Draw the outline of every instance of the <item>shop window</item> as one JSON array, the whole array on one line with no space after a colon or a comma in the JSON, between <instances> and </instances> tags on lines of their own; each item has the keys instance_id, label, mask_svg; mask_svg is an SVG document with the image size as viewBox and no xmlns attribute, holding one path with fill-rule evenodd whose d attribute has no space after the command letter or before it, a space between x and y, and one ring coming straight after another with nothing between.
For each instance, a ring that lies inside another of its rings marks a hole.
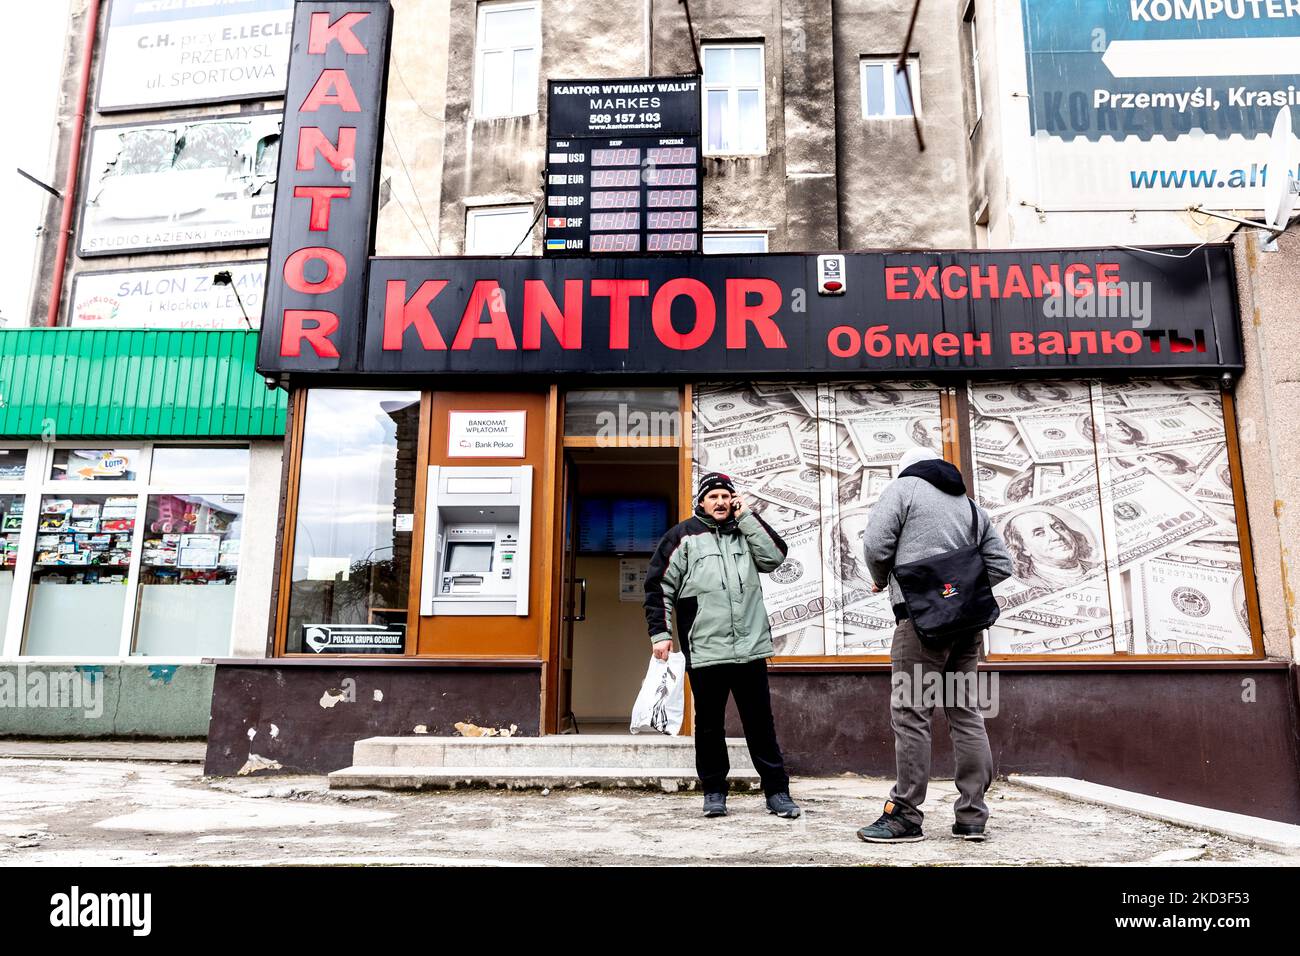
<instances>
[{"instance_id":1,"label":"shop window","mask_svg":"<svg viewBox=\"0 0 1300 956\"><path fill-rule=\"evenodd\" d=\"M511 255L532 253L530 239L534 218L534 209L528 205L518 205L467 210L466 221L466 255Z\"/></svg>"},{"instance_id":2,"label":"shop window","mask_svg":"<svg viewBox=\"0 0 1300 956\"><path fill-rule=\"evenodd\" d=\"M73 449L61 448L54 451L49 478L54 481L132 481L137 480L141 453L139 448L117 448Z\"/></svg>"},{"instance_id":3,"label":"shop window","mask_svg":"<svg viewBox=\"0 0 1300 956\"><path fill-rule=\"evenodd\" d=\"M538 92L538 68L541 44L540 10L537 2L479 3L477 36L475 117L482 119L531 114L537 112Z\"/></svg>"},{"instance_id":4,"label":"shop window","mask_svg":"<svg viewBox=\"0 0 1300 956\"><path fill-rule=\"evenodd\" d=\"M569 437L592 437L606 440L609 446L635 445L642 439L651 438L661 443L676 444L680 441L680 394L678 388L623 388L619 389L577 389L566 392L564 410L564 436Z\"/></svg>"},{"instance_id":5,"label":"shop window","mask_svg":"<svg viewBox=\"0 0 1300 956\"><path fill-rule=\"evenodd\" d=\"M28 451L24 448L17 449L0 449L0 480L21 480L26 477L27 469L27 459Z\"/></svg>"},{"instance_id":6,"label":"shop window","mask_svg":"<svg viewBox=\"0 0 1300 956\"><path fill-rule=\"evenodd\" d=\"M813 385L772 383L704 385L694 390L694 466L697 472L719 470L732 474L747 503L784 536L790 549L784 566L762 580L778 656L887 655L895 623L887 592L873 594L862 556L862 537L874 503L897 472L900 459L908 450L922 446L944 454L940 390L929 382L919 381L898 385L867 383Z\"/></svg>"},{"instance_id":7,"label":"shop window","mask_svg":"<svg viewBox=\"0 0 1300 956\"><path fill-rule=\"evenodd\" d=\"M765 82L764 48L761 44L728 45L707 44L703 48L703 119L706 154L761 154L766 152Z\"/></svg>"},{"instance_id":8,"label":"shop window","mask_svg":"<svg viewBox=\"0 0 1300 956\"><path fill-rule=\"evenodd\" d=\"M3 647L7 626L7 620L13 592L14 574L18 558L21 532L24 524L25 497L20 494L0 494L0 540L3 544L3 557L0 561L0 647Z\"/></svg>"},{"instance_id":9,"label":"shop window","mask_svg":"<svg viewBox=\"0 0 1300 956\"><path fill-rule=\"evenodd\" d=\"M989 634L990 653L1017 655L1241 655L1253 653L1221 402L1217 386L1210 380L1136 380L1116 383L1060 382L979 383L970 385L971 428L977 497L1001 532L1013 559L1014 577L998 587L1003 616Z\"/></svg>"},{"instance_id":10,"label":"shop window","mask_svg":"<svg viewBox=\"0 0 1300 956\"><path fill-rule=\"evenodd\" d=\"M898 57L862 57L860 61L862 116L868 119L884 119L913 116L912 104L916 103L918 115L921 98L919 67L919 57L912 56L907 59L907 76L897 69ZM910 79L911 95L909 100L908 83Z\"/></svg>"},{"instance_id":11,"label":"shop window","mask_svg":"<svg viewBox=\"0 0 1300 956\"><path fill-rule=\"evenodd\" d=\"M24 654L37 655L102 656L119 654L138 505L137 495L45 495L40 502Z\"/></svg>"},{"instance_id":12,"label":"shop window","mask_svg":"<svg viewBox=\"0 0 1300 956\"><path fill-rule=\"evenodd\" d=\"M219 656L228 653L234 614L235 588L239 564L244 496L239 494L166 494L149 496L142 542L134 654L153 656ZM215 454L218 464L224 456Z\"/></svg>"},{"instance_id":13,"label":"shop window","mask_svg":"<svg viewBox=\"0 0 1300 956\"><path fill-rule=\"evenodd\" d=\"M207 446L154 446L150 480L151 485L177 487L242 488L247 482L249 459L248 446L221 447Z\"/></svg>"},{"instance_id":14,"label":"shop window","mask_svg":"<svg viewBox=\"0 0 1300 956\"><path fill-rule=\"evenodd\" d=\"M291 593L286 645L288 652L304 651L304 627L320 624L405 624L408 600L420 393L414 391L344 390L318 389L308 392L302 451L293 556Z\"/></svg>"},{"instance_id":15,"label":"shop window","mask_svg":"<svg viewBox=\"0 0 1300 956\"><path fill-rule=\"evenodd\" d=\"M767 232L714 232L703 234L703 254L731 254L764 253L768 251Z\"/></svg>"},{"instance_id":16,"label":"shop window","mask_svg":"<svg viewBox=\"0 0 1300 956\"><path fill-rule=\"evenodd\" d=\"M971 72L972 100L973 117L971 123L972 130L982 117L981 58L978 31L974 3L972 2L966 11L965 20Z\"/></svg>"}]
</instances>

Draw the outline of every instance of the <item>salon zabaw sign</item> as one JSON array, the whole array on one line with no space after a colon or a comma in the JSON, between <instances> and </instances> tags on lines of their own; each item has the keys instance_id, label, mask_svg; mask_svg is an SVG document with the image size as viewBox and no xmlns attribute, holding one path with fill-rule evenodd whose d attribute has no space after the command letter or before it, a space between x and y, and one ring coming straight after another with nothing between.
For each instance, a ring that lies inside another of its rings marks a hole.
<instances>
[{"instance_id":1,"label":"salon zabaw sign","mask_svg":"<svg viewBox=\"0 0 1300 956\"><path fill-rule=\"evenodd\" d=\"M603 373L702 375L987 372L1021 370L1238 371L1243 365L1229 248L1221 244L1156 256L1130 249L860 253L844 255L844 294L818 296L816 254L674 257L372 259L379 135L393 14L387 2L304 2L297 5L258 368L263 374L308 373L539 376Z\"/></svg>"}]
</instances>

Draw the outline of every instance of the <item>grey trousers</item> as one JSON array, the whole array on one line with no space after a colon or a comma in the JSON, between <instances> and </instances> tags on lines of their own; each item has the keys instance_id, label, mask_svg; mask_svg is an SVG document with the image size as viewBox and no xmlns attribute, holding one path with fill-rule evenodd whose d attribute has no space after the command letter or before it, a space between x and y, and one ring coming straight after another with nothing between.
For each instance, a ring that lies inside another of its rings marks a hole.
<instances>
[{"instance_id":1,"label":"grey trousers","mask_svg":"<svg viewBox=\"0 0 1300 956\"><path fill-rule=\"evenodd\" d=\"M989 812L983 797L993 778L993 761L978 701L971 694L950 694L951 680L944 681L944 674L970 674L968 686L973 686L982 643L977 636L956 643L951 648L932 650L922 645L910 620L904 620L896 626L891 649L891 721L895 736L897 781L889 796L905 819L920 825L924 816L919 808L925 799L931 770L931 725L935 696L926 699L918 682L944 688L940 697L950 728L956 767L956 785L960 793L955 805L956 822L964 824L985 824Z\"/></svg>"}]
</instances>

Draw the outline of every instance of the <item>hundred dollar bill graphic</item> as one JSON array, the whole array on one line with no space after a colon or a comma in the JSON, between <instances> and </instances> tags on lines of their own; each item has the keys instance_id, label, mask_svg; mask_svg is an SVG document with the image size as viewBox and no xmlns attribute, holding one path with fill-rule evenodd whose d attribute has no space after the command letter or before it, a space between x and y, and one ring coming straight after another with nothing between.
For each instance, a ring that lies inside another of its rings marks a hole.
<instances>
[{"instance_id":1,"label":"hundred dollar bill graphic","mask_svg":"<svg viewBox=\"0 0 1300 956\"><path fill-rule=\"evenodd\" d=\"M1013 576L998 602L1006 614L1053 597L1059 593L1103 578L1107 564L1100 533L1101 490L1093 483L1076 485L1052 495L999 511L990 516L1013 558ZM1113 512L1115 570L1121 571L1140 560L1168 550L1216 529L1219 523L1201 505L1145 467L1137 467L1111 477L1105 484L1105 498Z\"/></svg>"},{"instance_id":2,"label":"hundred dollar bill graphic","mask_svg":"<svg viewBox=\"0 0 1300 956\"><path fill-rule=\"evenodd\" d=\"M1028 499L1034 495L1035 472L1032 468L1018 472L981 463L975 469L975 476L978 502L985 508L999 508Z\"/></svg>"},{"instance_id":3,"label":"hundred dollar bill graphic","mask_svg":"<svg viewBox=\"0 0 1300 956\"><path fill-rule=\"evenodd\" d=\"M1134 573L1135 642L1139 653L1164 654L1248 654L1254 650L1249 630L1245 588L1240 559L1224 552L1189 548L1175 550L1143 562Z\"/></svg>"},{"instance_id":4,"label":"hundred dollar bill graphic","mask_svg":"<svg viewBox=\"0 0 1300 956\"><path fill-rule=\"evenodd\" d=\"M828 611L827 617L837 638L835 651L839 655L885 655L889 653L896 624L887 590L866 597L849 606Z\"/></svg>"},{"instance_id":5,"label":"hundred dollar bill graphic","mask_svg":"<svg viewBox=\"0 0 1300 956\"><path fill-rule=\"evenodd\" d=\"M822 656L826 654L825 629L815 625L773 636L773 640L776 656L784 657L797 656Z\"/></svg>"},{"instance_id":6,"label":"hundred dollar bill graphic","mask_svg":"<svg viewBox=\"0 0 1300 956\"><path fill-rule=\"evenodd\" d=\"M1224 434L1222 421L1213 417L1204 410L1188 402L1182 404L1123 411L1108 411L1105 418L1106 445L1109 455L1121 455L1139 452L1149 454L1156 450L1223 440Z\"/></svg>"},{"instance_id":7,"label":"hundred dollar bill graphic","mask_svg":"<svg viewBox=\"0 0 1300 956\"><path fill-rule=\"evenodd\" d=\"M1142 408L1157 407L1189 401L1197 404L1207 401L1213 402L1217 408L1218 396L1218 385L1211 380L1203 378L1184 379L1138 380L1115 383L1106 383L1102 388L1107 409L1114 407Z\"/></svg>"},{"instance_id":8,"label":"hundred dollar bill graphic","mask_svg":"<svg viewBox=\"0 0 1300 956\"><path fill-rule=\"evenodd\" d=\"M937 415L932 418L923 416L908 418L900 417L894 412L851 418L847 423L862 462L868 466L896 464L909 449L920 447L933 448L933 436L942 426Z\"/></svg>"},{"instance_id":9,"label":"hundred dollar bill graphic","mask_svg":"<svg viewBox=\"0 0 1300 956\"><path fill-rule=\"evenodd\" d=\"M822 596L822 582L820 552L821 521L812 518L782 531L788 549L785 561L771 573L762 577L763 594L773 634L782 634L816 624L821 624Z\"/></svg>"},{"instance_id":10,"label":"hundred dollar bill graphic","mask_svg":"<svg viewBox=\"0 0 1300 956\"><path fill-rule=\"evenodd\" d=\"M1015 426L1027 450L1036 463L1044 463L1093 459L1095 454L1092 433L1092 414L1086 405L1080 410L1065 410L1019 415L1015 421Z\"/></svg>"},{"instance_id":11,"label":"hundred dollar bill graphic","mask_svg":"<svg viewBox=\"0 0 1300 956\"><path fill-rule=\"evenodd\" d=\"M695 404L695 413L710 430L716 431L770 416L783 411L802 411L802 407L796 397L788 391L771 395L762 395L750 388L738 388L698 395Z\"/></svg>"},{"instance_id":12,"label":"hundred dollar bill graphic","mask_svg":"<svg viewBox=\"0 0 1300 956\"><path fill-rule=\"evenodd\" d=\"M1031 459L1013 422L991 418L976 418L972 427L972 442L976 461L982 464L991 464L1015 471L1021 471L1031 463Z\"/></svg>"},{"instance_id":13,"label":"hundred dollar bill graphic","mask_svg":"<svg viewBox=\"0 0 1300 956\"><path fill-rule=\"evenodd\" d=\"M1196 498L1232 506L1234 500L1231 475L1226 445L1210 446L1219 451L1204 469L1199 469L1199 474L1191 488L1192 493Z\"/></svg>"},{"instance_id":14,"label":"hundred dollar bill graphic","mask_svg":"<svg viewBox=\"0 0 1300 956\"><path fill-rule=\"evenodd\" d=\"M1212 442L1186 447L1177 447L1112 459L1112 464L1125 469L1140 465L1146 466L1184 491L1192 492L1196 497L1204 497L1195 493L1194 488L1222 455L1225 468L1227 463L1225 442ZM1207 490L1214 491L1218 481L1217 476L1212 476ZM1229 479L1226 500L1231 501L1231 488ZM1216 500L1224 500L1210 494L1203 496Z\"/></svg>"},{"instance_id":15,"label":"hundred dollar bill graphic","mask_svg":"<svg viewBox=\"0 0 1300 956\"><path fill-rule=\"evenodd\" d=\"M819 495L819 472L815 469L804 468L797 471L790 471L769 475L754 488L752 494L761 498L788 507L807 516L818 516L821 510Z\"/></svg>"},{"instance_id":16,"label":"hundred dollar bill graphic","mask_svg":"<svg viewBox=\"0 0 1300 956\"><path fill-rule=\"evenodd\" d=\"M697 461L701 471L718 471L730 474L755 475L784 471L800 467L802 463L794 435L787 423L773 426L758 425L733 431L719 432L705 436L697 443Z\"/></svg>"},{"instance_id":17,"label":"hundred dollar bill graphic","mask_svg":"<svg viewBox=\"0 0 1300 956\"><path fill-rule=\"evenodd\" d=\"M990 631L988 650L990 654L1039 655L1109 655L1115 652L1115 644L1112 627L1108 624L1102 627L1090 627L1068 632L1041 634L1033 634L1006 629L994 629Z\"/></svg>"},{"instance_id":18,"label":"hundred dollar bill graphic","mask_svg":"<svg viewBox=\"0 0 1300 956\"><path fill-rule=\"evenodd\" d=\"M984 416L997 417L1009 417L1023 413L1040 411L1089 400L1090 390L1087 383L1075 382L1020 382L1016 383L1001 383L975 384L971 386L970 399L977 412Z\"/></svg>"}]
</instances>

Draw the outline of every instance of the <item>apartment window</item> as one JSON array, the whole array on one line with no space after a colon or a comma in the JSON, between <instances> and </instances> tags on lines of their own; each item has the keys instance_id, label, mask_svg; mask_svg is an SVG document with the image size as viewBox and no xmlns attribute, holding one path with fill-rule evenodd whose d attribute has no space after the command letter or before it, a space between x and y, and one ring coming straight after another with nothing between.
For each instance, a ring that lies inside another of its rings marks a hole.
<instances>
[{"instance_id":1,"label":"apartment window","mask_svg":"<svg viewBox=\"0 0 1300 956\"><path fill-rule=\"evenodd\" d=\"M480 3L477 28L476 91L475 114L478 119L532 114L538 110L538 68L541 44L539 3L535 2Z\"/></svg>"},{"instance_id":2,"label":"apartment window","mask_svg":"<svg viewBox=\"0 0 1300 956\"><path fill-rule=\"evenodd\" d=\"M703 104L706 154L761 154L766 152L766 132L764 72L764 50L762 44L706 45L703 49Z\"/></svg>"},{"instance_id":3,"label":"apartment window","mask_svg":"<svg viewBox=\"0 0 1300 956\"><path fill-rule=\"evenodd\" d=\"M982 96L980 74L980 50L978 40L978 31L973 2L968 9L965 21L967 26L971 60L973 100L974 114L972 124L972 128L977 124L982 116Z\"/></svg>"},{"instance_id":4,"label":"apartment window","mask_svg":"<svg viewBox=\"0 0 1300 956\"><path fill-rule=\"evenodd\" d=\"M498 255L531 254L531 244L529 240L534 213L533 207L526 205L472 209L467 212L466 227L466 255Z\"/></svg>"},{"instance_id":5,"label":"apartment window","mask_svg":"<svg viewBox=\"0 0 1300 956\"><path fill-rule=\"evenodd\" d=\"M902 72L897 69L897 57L863 57L860 62L863 117L873 119L904 117L911 117L913 113L910 103L915 102L919 106L921 99L919 80L919 58L912 56L907 60L907 76L911 81L912 98L909 102L907 82Z\"/></svg>"},{"instance_id":6,"label":"apartment window","mask_svg":"<svg viewBox=\"0 0 1300 956\"><path fill-rule=\"evenodd\" d=\"M763 232L716 232L703 235L703 254L732 254L763 253L767 252L767 234Z\"/></svg>"}]
</instances>

